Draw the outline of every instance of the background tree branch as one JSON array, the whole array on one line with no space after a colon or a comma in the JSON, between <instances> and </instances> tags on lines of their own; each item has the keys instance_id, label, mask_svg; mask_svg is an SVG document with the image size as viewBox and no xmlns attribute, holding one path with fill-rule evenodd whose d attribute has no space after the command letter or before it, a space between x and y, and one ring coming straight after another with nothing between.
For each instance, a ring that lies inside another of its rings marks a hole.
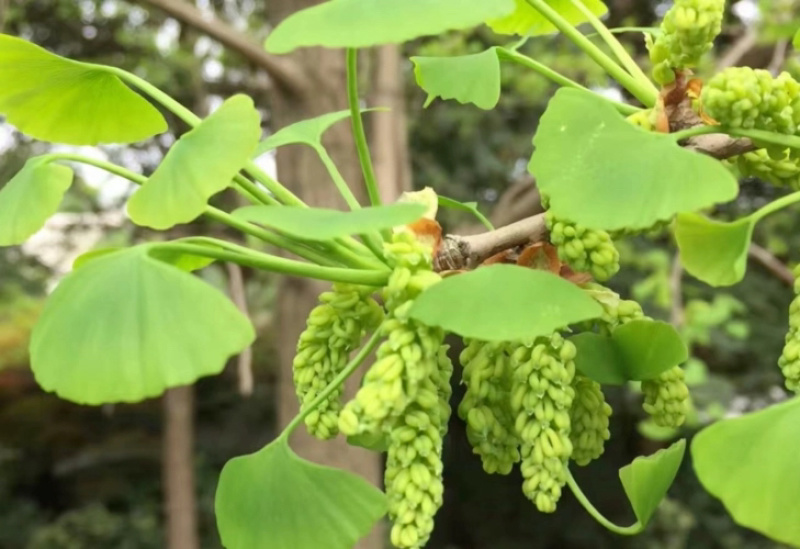
<instances>
[{"instance_id":1,"label":"background tree branch","mask_svg":"<svg viewBox=\"0 0 800 549\"><path fill-rule=\"evenodd\" d=\"M243 57L256 66L264 70L278 86L289 92L300 95L308 89L306 76L298 66L287 58L277 57L266 52L262 46L244 34L216 18L208 17L192 4L182 0L139 0L140 4L148 5L161 10L182 23L195 28Z\"/></svg>"}]
</instances>

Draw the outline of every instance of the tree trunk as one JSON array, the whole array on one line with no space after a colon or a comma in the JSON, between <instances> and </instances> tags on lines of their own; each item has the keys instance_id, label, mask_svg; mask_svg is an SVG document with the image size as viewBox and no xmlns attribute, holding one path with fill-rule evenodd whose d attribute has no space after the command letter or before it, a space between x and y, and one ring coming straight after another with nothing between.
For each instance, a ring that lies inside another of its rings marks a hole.
<instances>
[{"instance_id":1,"label":"tree trunk","mask_svg":"<svg viewBox=\"0 0 800 549\"><path fill-rule=\"evenodd\" d=\"M194 386L185 386L167 390L163 397L164 415L163 454L162 470L166 520L166 549L199 549L199 543L194 476Z\"/></svg>"},{"instance_id":2,"label":"tree trunk","mask_svg":"<svg viewBox=\"0 0 800 549\"><path fill-rule=\"evenodd\" d=\"M291 94L279 89L274 90L271 113L275 128L280 128L299 120L347 108L345 51L307 48L290 54L295 63L302 68L311 88L300 94ZM278 421L284 426L297 414L298 406L291 377L291 365L299 335L304 328L307 316L325 285L304 279L288 278L283 281L278 301L279 356L281 363ZM277 157L278 179L313 206L343 208L344 204L324 167L313 150L302 145L278 148ZM378 486L382 485L382 460L380 456L362 449L348 446L342 437L324 442L312 438L301 428L293 435L292 446L298 453L315 462L353 471ZM380 129L370 126L380 141L372 143L379 151L376 164L380 179L380 190L385 201L392 200L397 197L410 178L400 167L405 161L397 162L396 155L405 153L405 127L398 125L394 114L376 113L369 116L383 117L384 123L394 124ZM347 181L352 185L357 196L364 197L361 173L349 124L342 122L332 127L326 134L325 145ZM380 105L397 108L402 120L404 109L399 71L398 52L395 47L389 56L384 52L383 82L389 84L388 93L394 98L383 97ZM270 0L269 11L274 25L293 12L316 3L312 0ZM356 547L363 549L378 549L384 546L383 528L379 527ZM359 380L358 374L350 379L345 392L346 397L353 396ZM394 80L385 75L388 71L394 73Z\"/></svg>"}]
</instances>

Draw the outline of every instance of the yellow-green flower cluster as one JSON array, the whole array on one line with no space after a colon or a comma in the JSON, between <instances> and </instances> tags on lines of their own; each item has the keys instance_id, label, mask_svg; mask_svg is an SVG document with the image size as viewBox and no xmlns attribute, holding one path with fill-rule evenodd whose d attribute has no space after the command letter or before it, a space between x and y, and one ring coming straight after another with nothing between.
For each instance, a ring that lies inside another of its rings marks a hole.
<instances>
[{"instance_id":1,"label":"yellow-green flower cluster","mask_svg":"<svg viewBox=\"0 0 800 549\"><path fill-rule=\"evenodd\" d=\"M383 316L383 310L370 296L374 289L347 284L336 283L331 290L320 295L319 304L309 315L306 328L299 338L296 355L293 362L293 379L297 396L302 410L316 398L319 394L347 364L350 354L360 343L365 332L377 326ZM340 387L305 418L305 423L309 432L317 438L329 440L338 434L338 420L341 407L341 389Z\"/></svg>"},{"instance_id":2,"label":"yellow-green flower cluster","mask_svg":"<svg viewBox=\"0 0 800 549\"><path fill-rule=\"evenodd\" d=\"M653 66L653 75L655 80L662 85L671 83L675 77L674 71L696 67L704 54L712 48L715 37L720 33L725 4L724 0L676 0L672 7L666 12L660 27L660 34L654 39L651 34L646 34L646 43Z\"/></svg>"},{"instance_id":3,"label":"yellow-green flower cluster","mask_svg":"<svg viewBox=\"0 0 800 549\"><path fill-rule=\"evenodd\" d=\"M389 315L387 319L381 326L381 332L386 338L376 352L376 361L365 374L363 384L353 399L346 404L339 417L339 427L342 433L349 436L369 434L389 433L399 417L415 398L422 381L432 375L437 366L438 355L445 335L441 329L425 326L408 317L408 313L414 299L428 287L439 281L440 277L431 270L432 261L430 248L417 241L412 233L401 232L394 235L393 240L385 245L386 256L393 269L383 295Z\"/></svg>"},{"instance_id":4,"label":"yellow-green flower cluster","mask_svg":"<svg viewBox=\"0 0 800 549\"><path fill-rule=\"evenodd\" d=\"M588 328L597 327L599 331L608 334L617 326L633 320L637 320L646 318L640 305L635 301L622 299L619 294L599 284L593 283L587 283L582 286L601 306L603 310L603 314L597 319L589 323Z\"/></svg>"},{"instance_id":5,"label":"yellow-green flower cluster","mask_svg":"<svg viewBox=\"0 0 800 549\"><path fill-rule=\"evenodd\" d=\"M572 460L580 466L586 465L601 456L604 451L605 442L610 438L609 421L612 411L610 405L606 402L600 384L585 376L577 374L572 384L576 394L570 411L571 427L570 439L573 445Z\"/></svg>"},{"instance_id":6,"label":"yellow-green flower cluster","mask_svg":"<svg viewBox=\"0 0 800 549\"><path fill-rule=\"evenodd\" d=\"M437 368L432 374L421 382L415 397L403 412L389 435L384 482L389 505L389 517L393 523L390 534L391 544L400 549L420 549L426 545L434 528L434 516L443 503L443 464L442 460L443 438L446 432L450 413L448 402L451 393L450 384L452 366L444 346L437 356Z\"/></svg>"},{"instance_id":7,"label":"yellow-green flower cluster","mask_svg":"<svg viewBox=\"0 0 800 549\"><path fill-rule=\"evenodd\" d=\"M546 224L550 234L550 241L556 247L559 258L574 270L580 272L589 272L596 280L605 281L612 277L620 269L619 254L608 233L602 230L589 229L579 224L557 218L548 211L545 215Z\"/></svg>"},{"instance_id":8,"label":"yellow-green flower cluster","mask_svg":"<svg viewBox=\"0 0 800 549\"><path fill-rule=\"evenodd\" d=\"M701 93L701 104L706 114L727 127L762 130L790 135L797 134L800 123L800 84L785 71L775 78L769 71L747 67L731 67L717 74L706 83ZM770 147L768 152L779 157L785 153L785 148L779 147L773 151Z\"/></svg>"},{"instance_id":9,"label":"yellow-green flower cluster","mask_svg":"<svg viewBox=\"0 0 800 549\"><path fill-rule=\"evenodd\" d=\"M554 512L567 478L568 462L572 452L572 444L570 438L570 410L575 394L572 384L575 373L576 346L556 333L550 337L537 338L532 345L518 345L511 354L512 374L511 408L515 416L515 430L521 442L521 470L523 478L523 492L537 507L542 512Z\"/></svg>"},{"instance_id":10,"label":"yellow-green flower cluster","mask_svg":"<svg viewBox=\"0 0 800 549\"><path fill-rule=\"evenodd\" d=\"M800 166L795 158L791 155L789 150L784 150L782 156L778 156L776 150L771 153L777 157L772 157L766 149L759 149L734 157L733 161L743 176L748 177L754 177L781 187L787 187L793 190L800 190Z\"/></svg>"},{"instance_id":11,"label":"yellow-green flower cluster","mask_svg":"<svg viewBox=\"0 0 800 549\"><path fill-rule=\"evenodd\" d=\"M519 451L519 439L514 429L514 416L510 408L511 374L510 357L506 354L506 343L488 342L473 339L465 341L467 345L459 357L463 368L462 381L466 387L466 391L458 409L458 414L466 423L467 438L473 448L473 452L481 457L484 470L488 473L508 474L520 458Z\"/></svg>"},{"instance_id":12,"label":"yellow-green flower cluster","mask_svg":"<svg viewBox=\"0 0 800 549\"><path fill-rule=\"evenodd\" d=\"M689 391L684 379L684 370L679 366L675 366L651 380L642 381L642 390L644 397L643 409L652 417L655 424L660 426L676 428L683 424L689 409Z\"/></svg>"},{"instance_id":13,"label":"yellow-green flower cluster","mask_svg":"<svg viewBox=\"0 0 800 549\"><path fill-rule=\"evenodd\" d=\"M786 387L791 391L800 394L800 266L794 269L795 280L794 289L795 293L795 297L790 305L789 312L789 330L785 339L785 345L778 363L784 376Z\"/></svg>"}]
</instances>

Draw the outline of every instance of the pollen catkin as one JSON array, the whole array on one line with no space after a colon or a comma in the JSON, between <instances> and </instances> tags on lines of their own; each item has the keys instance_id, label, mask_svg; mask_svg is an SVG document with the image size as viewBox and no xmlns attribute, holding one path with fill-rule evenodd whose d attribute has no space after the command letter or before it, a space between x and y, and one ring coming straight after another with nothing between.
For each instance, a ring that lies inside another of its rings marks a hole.
<instances>
[{"instance_id":1,"label":"pollen catkin","mask_svg":"<svg viewBox=\"0 0 800 549\"><path fill-rule=\"evenodd\" d=\"M567 478L568 461L572 453L569 412L576 392L571 385L575 374L576 347L557 333L549 337L538 337L531 346L519 345L511 352L512 378L511 408L515 416L515 430L521 441L521 470L523 478L523 492L541 512L554 512Z\"/></svg>"},{"instance_id":2,"label":"pollen catkin","mask_svg":"<svg viewBox=\"0 0 800 549\"><path fill-rule=\"evenodd\" d=\"M800 266L794 268L795 281L794 286L795 297L790 305L789 312L789 329L785 339L785 345L778 362L780 368L784 377L787 389L795 393L800 394Z\"/></svg>"},{"instance_id":3,"label":"pollen catkin","mask_svg":"<svg viewBox=\"0 0 800 549\"><path fill-rule=\"evenodd\" d=\"M597 328L602 333L609 334L617 326L633 320L638 320L646 318L640 305L635 301L622 299L619 294L597 283L587 283L581 286L602 306L603 311L602 315L595 320L584 323L587 329Z\"/></svg>"},{"instance_id":4,"label":"pollen catkin","mask_svg":"<svg viewBox=\"0 0 800 549\"><path fill-rule=\"evenodd\" d=\"M484 470L488 473L508 474L520 459L519 450L520 441L514 429L514 416L510 407L511 373L510 357L505 353L506 343L487 342L473 339L464 341L467 345L459 357L463 368L462 381L466 388L464 396L458 408L459 417L466 422L467 437L474 453L480 456Z\"/></svg>"},{"instance_id":5,"label":"pollen catkin","mask_svg":"<svg viewBox=\"0 0 800 549\"><path fill-rule=\"evenodd\" d=\"M573 445L572 460L580 466L584 466L601 456L604 451L605 441L610 439L609 420L613 410L606 401L600 384L585 376L577 374L571 385L575 391L575 397L570 411L571 427L570 439Z\"/></svg>"},{"instance_id":6,"label":"pollen catkin","mask_svg":"<svg viewBox=\"0 0 800 549\"><path fill-rule=\"evenodd\" d=\"M653 74L655 81L662 85L671 83L675 77L674 70L690 69L697 66L702 56L713 47L714 38L720 33L724 11L725 0L676 0L672 7L665 14L660 27L661 33L654 39L649 33L645 37L653 68Z\"/></svg>"},{"instance_id":7,"label":"pollen catkin","mask_svg":"<svg viewBox=\"0 0 800 549\"><path fill-rule=\"evenodd\" d=\"M555 217L550 212L546 212L545 217L546 224L550 234L550 241L556 247L559 259L578 272L588 272L596 279L602 281L607 280L617 273L620 267L619 258L619 253L614 245L608 232L601 230L589 229L581 225Z\"/></svg>"},{"instance_id":8,"label":"pollen catkin","mask_svg":"<svg viewBox=\"0 0 800 549\"><path fill-rule=\"evenodd\" d=\"M306 328L299 338L296 355L293 361L293 379L297 396L302 410L316 398L319 394L345 366L351 353L360 343L366 331L375 328L384 315L381 307L369 296L375 289L347 284L338 283L333 285L332 290L322 293L319 298L319 304L309 315ZM337 435L342 389L338 388L304 419L308 432L319 439L330 439Z\"/></svg>"},{"instance_id":9,"label":"pollen catkin","mask_svg":"<svg viewBox=\"0 0 800 549\"><path fill-rule=\"evenodd\" d=\"M732 128L754 129L790 135L795 135L800 125L800 84L785 71L775 78L769 71L747 67L731 67L722 71L709 80L703 88L700 97L702 107L706 114L724 126ZM785 147L768 147L767 152L771 155L782 156L786 151Z\"/></svg>"},{"instance_id":10,"label":"pollen catkin","mask_svg":"<svg viewBox=\"0 0 800 549\"><path fill-rule=\"evenodd\" d=\"M744 177L754 177L780 187L786 187L795 191L800 189L800 164L791 155L789 150L785 150L780 156L775 152L771 153L776 157L772 157L766 149L758 149L735 157L731 159Z\"/></svg>"},{"instance_id":11,"label":"pollen catkin","mask_svg":"<svg viewBox=\"0 0 800 549\"><path fill-rule=\"evenodd\" d=\"M446 347L442 347L437 357L435 369L430 376L422 380L415 395L398 419L389 436L384 482L389 506L389 517L392 522L390 537L393 546L402 549L420 549L426 545L434 528L434 516L443 503L443 464L442 460L443 438L446 433L450 409L448 402L451 393L450 384L452 365L446 354Z\"/></svg>"},{"instance_id":12,"label":"pollen catkin","mask_svg":"<svg viewBox=\"0 0 800 549\"><path fill-rule=\"evenodd\" d=\"M339 416L339 428L342 433L349 436L368 434L379 435L381 431L388 434L408 405L415 400L422 381L430 377L437 368L444 335L441 329L424 325L410 318L408 314L415 298L428 287L440 281L440 277L431 270L432 258L431 249L420 242L410 232L398 232L385 247L386 257L393 270L383 294L389 316L381 326L381 334L387 338L376 351L376 361L369 369L365 375L363 384L353 399L346 404Z\"/></svg>"},{"instance_id":13,"label":"pollen catkin","mask_svg":"<svg viewBox=\"0 0 800 549\"><path fill-rule=\"evenodd\" d=\"M642 390L644 397L643 408L651 417L656 425L667 427L677 428L684 423L689 407L689 391L684 379L684 371L678 365L664 372L654 379L642 381Z\"/></svg>"}]
</instances>

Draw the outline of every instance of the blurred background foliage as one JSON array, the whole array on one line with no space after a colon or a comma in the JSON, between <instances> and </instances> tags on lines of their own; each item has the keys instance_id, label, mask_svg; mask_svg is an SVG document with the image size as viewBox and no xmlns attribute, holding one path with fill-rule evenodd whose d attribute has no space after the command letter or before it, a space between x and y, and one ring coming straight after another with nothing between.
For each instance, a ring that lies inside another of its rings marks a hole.
<instances>
[{"instance_id":1,"label":"blurred background foliage","mask_svg":"<svg viewBox=\"0 0 800 549\"><path fill-rule=\"evenodd\" d=\"M162 409L157 401L89 409L64 402L38 389L27 367L27 340L47 290L78 251L96 245L121 245L153 237L152 233L128 225L121 216L128 185L91 170L81 170L52 229L28 247L0 249L0 549L146 549L164 546L161 482ZM612 438L602 459L574 472L589 497L616 522L632 520L616 471L637 455L651 452L678 436L688 436L718 418L759 408L786 397L776 363L786 329L791 287L778 271L753 261L743 283L716 292L675 269L675 248L668 234L622 240L623 271L609 285L623 295L641 301L649 315L677 323L694 355L686 367L695 410L680 433L661 429L643 420L637 387L609 390L608 398L613 407ZM645 534L631 540L613 536L596 523L566 494L555 516L542 516L522 497L518 475L491 477L484 474L477 458L471 454L461 422L454 420L446 450L446 502L438 517L431 549L614 549L773 549L781 546L733 523L719 503L701 489L686 459L675 485ZM204 35L141 3L114 0L0 0L1 31L22 36L63 55L118 66L136 72L198 112L206 112L225 97L239 91L252 95L263 111L266 129L270 129L269 79ZM413 85L412 65L406 63L410 155L415 187L431 186L448 197L477 202L487 214L498 208L509 188L530 185L525 170L533 132L555 87L524 67L503 66L503 97L492 112L438 100L424 109L425 94ZM275 435L275 352L270 330L275 283L271 276L245 271L246 296L261 337L255 351L255 392L246 399L238 393L233 365L220 377L201 380L196 387L195 464L202 548L219 548L213 517L213 497L218 474L227 458L254 450ZM800 75L800 60L788 44L800 21L797 0L760 0L729 5L728 26L700 75L730 63L764 68L776 65ZM527 42L520 51L589 86L620 94L600 70L568 42L558 37L545 37ZM782 265L793 266L800 258L799 224L793 212L780 212L759 226L755 240ZM265 35L268 0L186 0L260 39ZM406 55L461 55L504 42L484 28L406 44ZM174 138L173 134L130 148L104 147L97 153L146 174L152 170ZM609 26L653 26L668 5L648 0L612 0ZM0 186L10 178L26 158L45 149L0 124ZM758 181L743 181L741 198L721 209L722 216L739 216L786 192ZM444 213L447 231L474 230L463 214ZM626 46L647 62L641 33L621 34ZM211 268L202 275L226 290L225 273ZM221 230L199 221L182 230L210 233ZM464 394L456 383L454 399ZM224 194L217 201L236 200Z\"/></svg>"}]
</instances>

